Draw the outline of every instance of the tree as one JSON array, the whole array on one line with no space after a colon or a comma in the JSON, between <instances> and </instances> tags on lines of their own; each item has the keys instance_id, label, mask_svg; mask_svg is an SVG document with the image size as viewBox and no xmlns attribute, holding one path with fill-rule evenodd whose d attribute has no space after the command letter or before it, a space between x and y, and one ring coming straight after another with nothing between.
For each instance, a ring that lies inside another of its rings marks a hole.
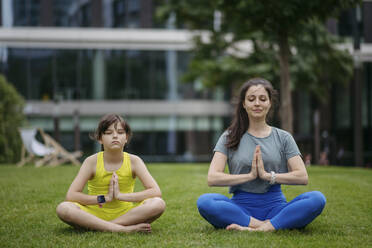
<instances>
[{"instance_id":1,"label":"tree","mask_svg":"<svg viewBox=\"0 0 372 248\"><path fill-rule=\"evenodd\" d=\"M347 64L346 77L341 78L341 82L347 80L349 75L350 59L336 51L329 36L325 31L320 34L326 35L325 40L320 41L318 35L321 30L319 23L324 23L327 18L337 15L341 10L348 8L360 2L360 0L324 0L304 1L296 0L284 1L268 0L264 1L242 0L207 0L203 1L181 0L169 0L167 5L158 11L160 16L165 16L170 13L176 13L178 23L183 23L188 28L197 30L206 29L210 31L210 41L206 43L199 36L196 40L195 56L190 66L191 71L189 78L195 77L199 72L203 82L208 85L215 81L218 74L227 83L237 79L244 80L243 76L250 75L263 75L272 74L268 79L279 76L280 86L280 111L281 127L293 133L293 117L291 92L293 88L291 81L292 69L289 65L297 60L293 59L294 51L298 54L297 58L301 58L307 54L303 49L311 49L311 42L317 46L321 43L325 45L323 50L326 54L317 54L315 61L320 61L322 56L331 59L330 54L337 55L337 58L347 58L337 65L338 61L331 61L333 66L338 69ZM228 52L242 42L248 40L252 40L254 53L247 57L239 58ZM318 85L322 82L318 76L324 76L324 72L314 73L310 71L297 72L297 79L303 78L310 79L309 84L314 82ZM308 70L314 66L307 66L307 62L315 62L305 58L303 63ZM221 22L214 22L216 13L220 13ZM309 27L313 29L313 36L308 34ZM305 67L297 66L298 71ZM251 62L259 62L256 66ZM251 66L244 68L243 64ZM202 73L201 69L208 69Z\"/></svg>"},{"instance_id":2,"label":"tree","mask_svg":"<svg viewBox=\"0 0 372 248\"><path fill-rule=\"evenodd\" d=\"M18 129L21 125L24 120L23 110L24 102L23 98L19 94L13 86L7 82L4 76L0 76L0 163L13 163L18 161L20 157L22 142L19 135Z\"/></svg>"}]
</instances>

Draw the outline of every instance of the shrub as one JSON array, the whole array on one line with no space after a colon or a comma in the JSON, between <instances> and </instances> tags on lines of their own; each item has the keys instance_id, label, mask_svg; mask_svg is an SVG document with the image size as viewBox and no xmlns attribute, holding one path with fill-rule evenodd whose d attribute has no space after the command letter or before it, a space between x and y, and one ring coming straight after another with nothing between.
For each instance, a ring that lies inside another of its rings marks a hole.
<instances>
[{"instance_id":1,"label":"shrub","mask_svg":"<svg viewBox=\"0 0 372 248\"><path fill-rule=\"evenodd\" d=\"M25 119L23 112L24 103L24 99L17 91L14 86L7 82L6 78L0 74L0 163L14 163L19 161L21 152L22 142L19 134L18 129L22 124Z\"/></svg>"}]
</instances>

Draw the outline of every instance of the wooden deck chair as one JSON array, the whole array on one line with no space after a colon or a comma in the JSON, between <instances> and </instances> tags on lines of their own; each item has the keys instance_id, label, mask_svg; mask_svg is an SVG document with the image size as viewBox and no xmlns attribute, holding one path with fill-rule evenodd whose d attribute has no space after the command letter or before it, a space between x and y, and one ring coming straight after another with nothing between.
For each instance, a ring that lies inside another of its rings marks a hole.
<instances>
[{"instance_id":1,"label":"wooden deck chair","mask_svg":"<svg viewBox=\"0 0 372 248\"><path fill-rule=\"evenodd\" d=\"M38 129L43 139L46 146L50 147L54 150L53 154L54 156L46 163L52 166L55 166L66 162L70 162L74 164L75 165L79 166L82 164L76 159L82 156L82 152L80 151L69 152L64 148L55 140L49 135L39 128L40 129ZM40 165L36 164L36 166L41 166L42 164Z\"/></svg>"},{"instance_id":2,"label":"wooden deck chair","mask_svg":"<svg viewBox=\"0 0 372 248\"><path fill-rule=\"evenodd\" d=\"M20 162L18 162L17 166L22 166L26 163L29 162L38 157L42 157L38 161L37 159L36 164L41 164L43 163L39 161L42 161L49 160L54 152L55 152L53 148L45 146L45 145L39 142L36 138L37 129L33 128L21 128L19 130L22 141L23 142L21 154L21 158Z\"/></svg>"}]
</instances>

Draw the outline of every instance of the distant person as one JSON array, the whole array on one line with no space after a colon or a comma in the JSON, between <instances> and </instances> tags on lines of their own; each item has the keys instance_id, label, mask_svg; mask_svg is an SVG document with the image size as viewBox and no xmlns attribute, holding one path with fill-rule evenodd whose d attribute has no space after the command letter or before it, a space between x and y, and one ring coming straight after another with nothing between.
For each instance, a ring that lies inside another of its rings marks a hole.
<instances>
[{"instance_id":1,"label":"distant person","mask_svg":"<svg viewBox=\"0 0 372 248\"><path fill-rule=\"evenodd\" d=\"M283 229L302 228L314 220L322 211L327 200L321 192L315 191L304 193L298 196L288 203L281 190L281 184L304 185L308 184L308 175L299 150L291 134L283 130L268 125L266 121L268 113L272 108L276 93L270 82L261 78L253 78L246 82L240 89L239 100L232 123L219 139L214 149L214 155L209 168L208 179L208 186L230 186L230 193L234 193L231 199L223 195L211 193L200 196L197 202L197 206L201 216L216 228L225 228L229 230L268 231ZM226 162L229 167L229 174L224 172Z\"/></svg>"},{"instance_id":2,"label":"distant person","mask_svg":"<svg viewBox=\"0 0 372 248\"><path fill-rule=\"evenodd\" d=\"M337 164L340 164L338 165L342 164L342 161L344 157L345 151L343 146L341 146L338 151L336 156Z\"/></svg>"},{"instance_id":3,"label":"distant person","mask_svg":"<svg viewBox=\"0 0 372 248\"><path fill-rule=\"evenodd\" d=\"M326 130L322 132L322 137L324 141L324 147L322 152L320 153L319 158L319 164L322 165L329 165L329 159L328 159L330 151L330 138L328 132Z\"/></svg>"},{"instance_id":4,"label":"distant person","mask_svg":"<svg viewBox=\"0 0 372 248\"><path fill-rule=\"evenodd\" d=\"M307 155L306 153L305 160L305 166L310 166L311 165L311 161L312 157L310 153L308 153Z\"/></svg>"},{"instance_id":5,"label":"distant person","mask_svg":"<svg viewBox=\"0 0 372 248\"><path fill-rule=\"evenodd\" d=\"M321 165L329 165L328 154L326 151L322 151L320 154L319 163Z\"/></svg>"},{"instance_id":6,"label":"distant person","mask_svg":"<svg viewBox=\"0 0 372 248\"><path fill-rule=\"evenodd\" d=\"M131 129L127 122L119 116L115 114L110 114L103 117L99 123L94 135L94 138L103 146L103 151L86 158L67 192L66 201L59 204L57 208L57 214L60 219L70 225L94 230L116 232L151 232L151 228L150 223L159 218L165 209L165 203L161 198L161 192L158 185L147 169L143 161L137 156L123 151L125 145L129 140L131 136ZM139 192L133 192L136 176L141 181L145 189ZM88 183L88 194L83 193L83 188ZM138 207L133 203L138 202Z\"/></svg>"}]
</instances>

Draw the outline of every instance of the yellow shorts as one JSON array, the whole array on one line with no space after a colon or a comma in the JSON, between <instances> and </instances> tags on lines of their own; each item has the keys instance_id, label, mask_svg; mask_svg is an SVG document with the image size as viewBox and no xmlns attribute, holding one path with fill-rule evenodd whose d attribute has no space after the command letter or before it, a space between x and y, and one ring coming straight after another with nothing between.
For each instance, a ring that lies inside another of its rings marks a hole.
<instances>
[{"instance_id":1,"label":"yellow shorts","mask_svg":"<svg viewBox=\"0 0 372 248\"><path fill-rule=\"evenodd\" d=\"M128 202L122 202L119 207L114 208L110 207L110 203L103 204L102 208L100 208L97 203L97 205L83 205L76 202L73 202L84 211L104 220L109 221L113 220L123 215L129 211L130 210L142 204L145 201L143 201L138 203Z\"/></svg>"}]
</instances>

